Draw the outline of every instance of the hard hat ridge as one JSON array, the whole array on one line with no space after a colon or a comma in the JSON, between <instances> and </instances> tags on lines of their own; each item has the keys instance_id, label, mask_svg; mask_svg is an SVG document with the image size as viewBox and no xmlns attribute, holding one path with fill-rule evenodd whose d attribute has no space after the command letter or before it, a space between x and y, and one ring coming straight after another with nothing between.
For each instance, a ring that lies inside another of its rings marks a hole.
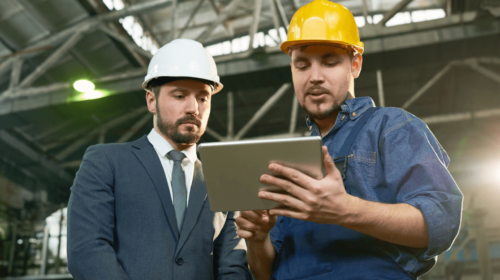
<instances>
[{"instance_id":1,"label":"hard hat ridge","mask_svg":"<svg viewBox=\"0 0 500 280\"><path fill-rule=\"evenodd\" d=\"M214 59L201 43L190 39L176 39L160 48L154 55L149 64L147 74L142 85L143 89L148 90L150 81L154 79L162 77L181 78L191 78L206 81L214 87L213 95L218 92L223 88L217 73L217 68Z\"/></svg>"}]
</instances>

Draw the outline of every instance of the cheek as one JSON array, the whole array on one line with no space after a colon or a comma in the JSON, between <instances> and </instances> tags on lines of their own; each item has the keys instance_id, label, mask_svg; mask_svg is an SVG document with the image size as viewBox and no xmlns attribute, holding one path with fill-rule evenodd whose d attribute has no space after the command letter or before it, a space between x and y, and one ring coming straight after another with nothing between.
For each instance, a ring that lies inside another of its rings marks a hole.
<instances>
[{"instance_id":1,"label":"cheek","mask_svg":"<svg viewBox=\"0 0 500 280\"><path fill-rule=\"evenodd\" d=\"M201 112L202 122L205 124L209 123L208 122L209 117L211 109L210 111L210 105L207 106L203 106L205 107L201 110L200 114Z\"/></svg>"},{"instance_id":2,"label":"cheek","mask_svg":"<svg viewBox=\"0 0 500 280\"><path fill-rule=\"evenodd\" d=\"M304 94L305 89L307 86L307 80L305 76L306 75L295 73L295 71L292 71L292 77L295 94L299 101L301 100Z\"/></svg>"},{"instance_id":3,"label":"cheek","mask_svg":"<svg viewBox=\"0 0 500 280\"><path fill-rule=\"evenodd\" d=\"M348 86L350 76L350 72L343 68L335 68L337 69L332 69L329 71L327 76L328 82L333 89L338 90L342 90Z\"/></svg>"}]
</instances>

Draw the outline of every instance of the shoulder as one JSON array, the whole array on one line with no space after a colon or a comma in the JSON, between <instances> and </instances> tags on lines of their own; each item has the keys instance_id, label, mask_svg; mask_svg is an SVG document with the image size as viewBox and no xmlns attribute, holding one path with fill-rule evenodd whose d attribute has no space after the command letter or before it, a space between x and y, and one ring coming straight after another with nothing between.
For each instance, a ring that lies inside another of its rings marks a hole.
<instances>
[{"instance_id":1,"label":"shoulder","mask_svg":"<svg viewBox=\"0 0 500 280\"><path fill-rule=\"evenodd\" d=\"M384 137L396 131L417 128L423 128L428 129L427 125L421 120L419 118L403 109L399 108L391 107L381 107L374 115L374 121L380 123L382 136Z\"/></svg>"}]
</instances>

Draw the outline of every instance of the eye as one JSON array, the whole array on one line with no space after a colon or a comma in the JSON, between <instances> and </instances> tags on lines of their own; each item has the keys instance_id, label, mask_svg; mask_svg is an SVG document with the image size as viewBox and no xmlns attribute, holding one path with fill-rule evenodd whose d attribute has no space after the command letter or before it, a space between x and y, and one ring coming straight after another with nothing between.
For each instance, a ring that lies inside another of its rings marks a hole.
<instances>
[{"instance_id":1,"label":"eye","mask_svg":"<svg viewBox=\"0 0 500 280\"><path fill-rule=\"evenodd\" d=\"M299 63L295 65L296 68L300 70L305 70L307 69L309 65L304 63Z\"/></svg>"},{"instance_id":2,"label":"eye","mask_svg":"<svg viewBox=\"0 0 500 280\"><path fill-rule=\"evenodd\" d=\"M177 99L183 99L184 97L184 95L175 95L174 97Z\"/></svg>"},{"instance_id":3,"label":"eye","mask_svg":"<svg viewBox=\"0 0 500 280\"><path fill-rule=\"evenodd\" d=\"M209 101L209 97L207 96L203 96L199 98L199 100L205 103Z\"/></svg>"}]
</instances>

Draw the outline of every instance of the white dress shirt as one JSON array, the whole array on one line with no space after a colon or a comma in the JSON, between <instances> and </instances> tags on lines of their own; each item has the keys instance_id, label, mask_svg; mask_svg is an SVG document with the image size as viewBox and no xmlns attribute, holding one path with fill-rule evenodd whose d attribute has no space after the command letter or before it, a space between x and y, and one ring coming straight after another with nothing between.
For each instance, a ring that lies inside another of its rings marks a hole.
<instances>
[{"instance_id":1,"label":"white dress shirt","mask_svg":"<svg viewBox=\"0 0 500 280\"><path fill-rule=\"evenodd\" d=\"M168 141L167 141L153 128L147 137L149 141L152 145L157 153L161 163L166 176L171 197L173 203L173 194L171 185L172 181L172 174L174 162L167 154L172 150L174 150ZM196 144L182 151L186 156L183 160L181 166L183 168L185 175L185 179L187 191L187 204L189 201L189 196L194 174L194 164L197 159L196 148Z\"/></svg>"}]
</instances>

